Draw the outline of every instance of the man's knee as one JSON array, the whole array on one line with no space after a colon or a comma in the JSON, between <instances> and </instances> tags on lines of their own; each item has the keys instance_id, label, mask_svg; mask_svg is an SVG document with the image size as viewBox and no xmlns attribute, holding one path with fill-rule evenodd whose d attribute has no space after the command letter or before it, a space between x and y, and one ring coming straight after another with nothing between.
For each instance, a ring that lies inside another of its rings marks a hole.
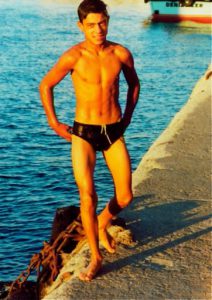
<instances>
[{"instance_id":1,"label":"man's knee","mask_svg":"<svg viewBox=\"0 0 212 300\"><path fill-rule=\"evenodd\" d=\"M133 198L133 194L131 188L130 190L124 191L120 192L122 193L117 194L117 201L118 205L122 208L124 208L130 204L132 202Z\"/></svg>"},{"instance_id":2,"label":"man's knee","mask_svg":"<svg viewBox=\"0 0 212 300\"><path fill-rule=\"evenodd\" d=\"M89 211L95 207L96 207L97 203L97 195L94 189L92 188L81 187L83 186L79 187L80 200L81 208L84 210Z\"/></svg>"},{"instance_id":3,"label":"man's knee","mask_svg":"<svg viewBox=\"0 0 212 300\"><path fill-rule=\"evenodd\" d=\"M109 202L109 206L108 207L111 214L115 216L115 215L119 214L122 210L123 209L129 205L132 201L133 197L132 191L130 189L129 191L123 192L115 197Z\"/></svg>"}]
</instances>

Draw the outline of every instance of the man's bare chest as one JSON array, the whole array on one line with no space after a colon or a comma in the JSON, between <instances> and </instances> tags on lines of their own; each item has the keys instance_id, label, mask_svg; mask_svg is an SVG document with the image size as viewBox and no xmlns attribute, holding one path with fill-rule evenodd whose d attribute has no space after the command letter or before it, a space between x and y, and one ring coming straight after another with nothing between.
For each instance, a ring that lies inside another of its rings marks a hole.
<instances>
[{"instance_id":1,"label":"man's bare chest","mask_svg":"<svg viewBox=\"0 0 212 300\"><path fill-rule=\"evenodd\" d=\"M75 66L72 76L77 77L78 77L78 79L88 83L92 83L97 84L101 83L104 84L112 83L117 80L117 78L119 75L122 67L120 62L114 55L110 55L110 56L101 57L95 56L89 56L81 57Z\"/></svg>"}]
</instances>

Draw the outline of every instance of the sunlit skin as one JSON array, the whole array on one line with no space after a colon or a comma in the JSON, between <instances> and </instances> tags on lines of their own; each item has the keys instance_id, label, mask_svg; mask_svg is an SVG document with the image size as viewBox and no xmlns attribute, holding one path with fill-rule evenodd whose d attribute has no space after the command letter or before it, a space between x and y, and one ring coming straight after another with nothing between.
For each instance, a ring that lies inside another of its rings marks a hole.
<instances>
[{"instance_id":1,"label":"sunlit skin","mask_svg":"<svg viewBox=\"0 0 212 300\"><path fill-rule=\"evenodd\" d=\"M66 124L59 122L55 112L53 88L69 73L71 74L76 96L76 109L75 120L82 123L99 125L115 123L122 118L126 128L130 123L132 115L138 99L139 91L139 81L134 66L132 55L126 48L116 43L111 42L106 39L109 19L102 13L89 13L82 23L78 21L78 26L84 35L84 41L72 47L63 54L55 65L46 75L41 82L40 87L40 92L41 98L47 117L49 124L57 134L68 141L72 141L72 162L75 179L79 190L82 223L89 243L91 254L91 260L86 270L79 275L81 280L89 281L93 279L101 268L103 257L100 251L99 242L111 253L115 253L115 245L113 240L107 232L107 228L111 220L114 216L109 209L108 203L99 216L96 215L97 195L95 190L93 176L96 159L96 153L90 144L81 138L71 134L67 130L71 127ZM113 178L115 189L114 197L109 202L112 206L115 200L121 208L125 207L132 201L130 158L123 138L119 138L107 151L103 151L104 158ZM124 113L122 113L119 103L119 75L122 70L128 86L126 105Z\"/></svg>"}]
</instances>

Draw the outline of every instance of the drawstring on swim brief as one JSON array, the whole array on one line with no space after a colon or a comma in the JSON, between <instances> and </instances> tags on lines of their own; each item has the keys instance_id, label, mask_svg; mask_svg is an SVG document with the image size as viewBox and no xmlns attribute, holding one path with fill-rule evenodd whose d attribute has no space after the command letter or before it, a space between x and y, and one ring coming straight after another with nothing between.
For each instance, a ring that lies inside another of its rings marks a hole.
<instances>
[{"instance_id":1,"label":"drawstring on swim brief","mask_svg":"<svg viewBox=\"0 0 212 300\"><path fill-rule=\"evenodd\" d=\"M112 143L107 133L107 129L106 125L101 125L101 134L103 134L104 133L107 138L109 143L112 144Z\"/></svg>"}]
</instances>

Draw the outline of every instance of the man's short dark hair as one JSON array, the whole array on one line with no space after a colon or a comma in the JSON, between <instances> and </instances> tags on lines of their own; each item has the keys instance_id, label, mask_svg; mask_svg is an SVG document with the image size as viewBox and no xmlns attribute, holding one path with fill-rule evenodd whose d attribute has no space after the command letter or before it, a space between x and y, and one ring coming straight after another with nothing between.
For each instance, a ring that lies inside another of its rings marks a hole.
<instances>
[{"instance_id":1,"label":"man's short dark hair","mask_svg":"<svg viewBox=\"0 0 212 300\"><path fill-rule=\"evenodd\" d=\"M89 13L102 13L107 17L109 17L107 9L107 6L103 1L99 0L83 0L79 6L78 9L78 14L80 22L82 23L85 18L86 18Z\"/></svg>"}]
</instances>

